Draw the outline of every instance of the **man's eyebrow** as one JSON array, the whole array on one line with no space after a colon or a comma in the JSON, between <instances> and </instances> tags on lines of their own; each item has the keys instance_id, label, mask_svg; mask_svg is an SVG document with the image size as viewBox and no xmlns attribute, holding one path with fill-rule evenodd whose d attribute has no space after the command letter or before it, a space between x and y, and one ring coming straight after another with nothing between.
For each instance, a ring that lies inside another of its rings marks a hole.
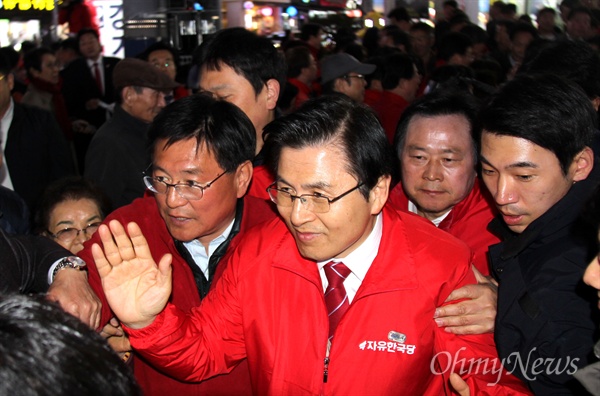
<instances>
[{"instance_id":1,"label":"man's eyebrow","mask_svg":"<svg viewBox=\"0 0 600 396\"><path fill-rule=\"evenodd\" d=\"M332 184L325 182L320 181L322 182L317 182L306 184L302 184L301 187L305 189L323 189L330 188ZM292 184L288 182L283 178L281 176L277 176L276 181L292 186Z\"/></svg>"},{"instance_id":2,"label":"man's eyebrow","mask_svg":"<svg viewBox=\"0 0 600 396\"><path fill-rule=\"evenodd\" d=\"M515 162L503 168L505 169L526 168L539 168L539 166L535 163L527 161L521 161L519 162ZM481 162L493 167L493 166L484 156L480 155L480 160Z\"/></svg>"}]
</instances>

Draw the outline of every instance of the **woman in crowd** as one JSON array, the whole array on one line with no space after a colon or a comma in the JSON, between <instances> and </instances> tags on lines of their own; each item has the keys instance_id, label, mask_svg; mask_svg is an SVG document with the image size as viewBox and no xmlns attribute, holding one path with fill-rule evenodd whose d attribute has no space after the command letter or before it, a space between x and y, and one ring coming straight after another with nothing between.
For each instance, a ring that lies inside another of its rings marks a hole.
<instances>
[{"instance_id":1,"label":"woman in crowd","mask_svg":"<svg viewBox=\"0 0 600 396\"><path fill-rule=\"evenodd\" d=\"M108 203L102 192L85 179L78 177L71 177L57 180L45 190L40 200L35 217L35 225L37 233L52 239L75 255L83 248L83 243L89 239L97 229L108 212Z\"/></svg>"}]
</instances>

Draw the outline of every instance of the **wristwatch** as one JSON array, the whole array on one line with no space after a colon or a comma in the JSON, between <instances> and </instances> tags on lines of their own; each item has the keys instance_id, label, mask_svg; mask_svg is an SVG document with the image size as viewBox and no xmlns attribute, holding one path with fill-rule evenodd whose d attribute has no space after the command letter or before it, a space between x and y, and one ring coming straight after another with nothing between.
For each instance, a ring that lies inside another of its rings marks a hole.
<instances>
[{"instance_id":1,"label":"wristwatch","mask_svg":"<svg viewBox=\"0 0 600 396\"><path fill-rule=\"evenodd\" d=\"M84 260L76 256L68 256L59 261L52 273L51 278L51 283L53 282L56 275L60 270L67 268L71 268L76 269L80 271L87 271L87 266Z\"/></svg>"}]
</instances>

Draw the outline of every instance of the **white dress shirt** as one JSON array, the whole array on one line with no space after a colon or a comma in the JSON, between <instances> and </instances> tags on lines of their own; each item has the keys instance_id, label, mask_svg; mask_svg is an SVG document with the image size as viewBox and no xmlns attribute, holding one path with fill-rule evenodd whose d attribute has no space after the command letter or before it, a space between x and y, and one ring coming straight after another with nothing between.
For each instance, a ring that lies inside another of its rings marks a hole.
<instances>
[{"instance_id":1,"label":"white dress shirt","mask_svg":"<svg viewBox=\"0 0 600 396\"><path fill-rule=\"evenodd\" d=\"M195 263L201 270L208 281L209 279L209 259L219 246L227 239L231 232L235 219L235 217L224 231L223 233L209 243L208 250L208 254L206 247L201 242L196 239L189 242L184 242L183 244L190 253Z\"/></svg>"},{"instance_id":2,"label":"white dress shirt","mask_svg":"<svg viewBox=\"0 0 600 396\"><path fill-rule=\"evenodd\" d=\"M331 261L338 262L342 262L351 272L344 282L344 286L350 304L352 302L366 275L366 274L377 255L382 236L383 222L381 213L377 216L375 225L366 240L356 249L344 258L335 258L317 263L324 291L326 290L328 283L323 267Z\"/></svg>"}]
</instances>

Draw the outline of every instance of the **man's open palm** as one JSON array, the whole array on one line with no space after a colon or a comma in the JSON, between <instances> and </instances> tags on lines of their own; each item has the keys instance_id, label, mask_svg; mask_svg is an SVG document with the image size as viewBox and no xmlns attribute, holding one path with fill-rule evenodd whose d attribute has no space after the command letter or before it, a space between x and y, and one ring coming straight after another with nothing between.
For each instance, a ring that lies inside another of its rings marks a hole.
<instances>
[{"instance_id":1,"label":"man's open palm","mask_svg":"<svg viewBox=\"0 0 600 396\"><path fill-rule=\"evenodd\" d=\"M168 254L164 255L157 266L151 255L148 244L139 227L136 223L128 223L127 232L118 220L111 220L108 226L102 224L98 230L103 247L95 243L92 247L92 252L102 283L103 289L112 310L122 323L131 328L142 328L152 323L157 315L163 310L172 291L171 268L172 256Z\"/></svg>"}]
</instances>

